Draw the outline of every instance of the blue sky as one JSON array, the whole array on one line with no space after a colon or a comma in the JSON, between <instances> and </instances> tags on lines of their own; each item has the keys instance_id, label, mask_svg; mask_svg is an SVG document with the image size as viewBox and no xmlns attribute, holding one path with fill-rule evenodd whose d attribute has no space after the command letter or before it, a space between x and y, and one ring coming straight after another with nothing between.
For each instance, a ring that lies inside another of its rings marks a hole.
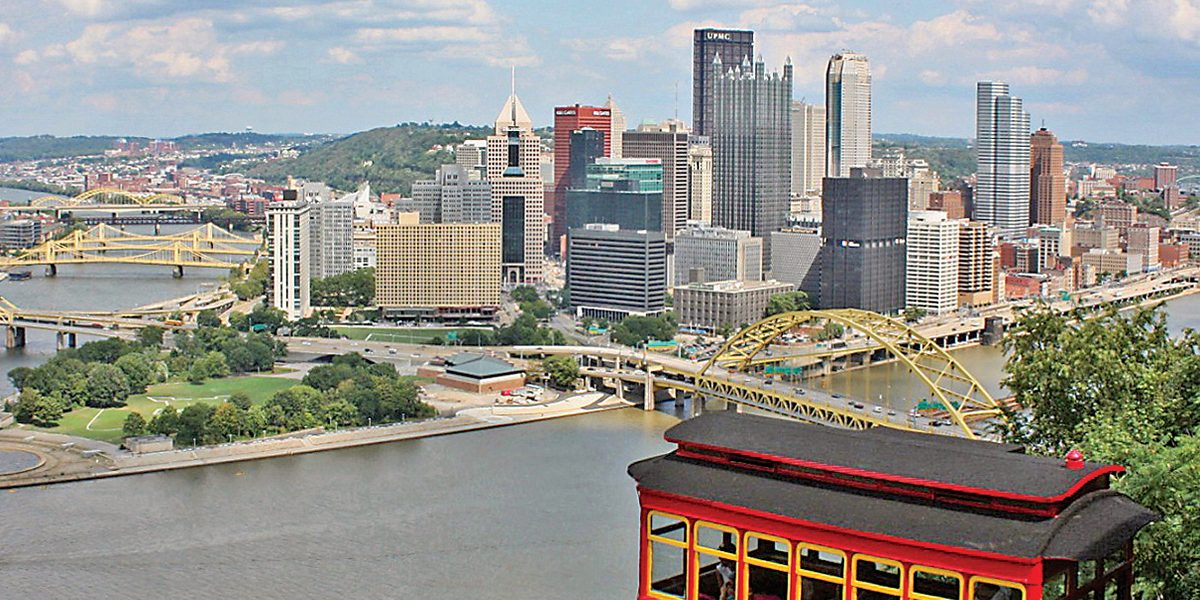
<instances>
[{"instance_id":1,"label":"blue sky","mask_svg":"<svg viewBox=\"0 0 1200 600\"><path fill-rule=\"evenodd\" d=\"M768 65L778 68L789 55L796 66L795 97L822 101L825 60L841 48L867 53L874 69L874 130L965 137L973 133L974 82L980 79L1005 79L1024 100L1035 125L1043 121L1062 138L1137 143L1200 143L1200 124L1195 106L1200 95L1200 0L1068 0L842 1L774 2L755 0L293 0L5 0L0 16L0 135L120 134L158 136L253 127L258 131L350 132L407 121L490 122L508 94L510 66L517 66L517 91L537 124L548 124L554 104L599 103L611 92L632 123L673 116L677 85L680 117L690 121L691 30L699 25L750 28Z\"/></svg>"}]
</instances>

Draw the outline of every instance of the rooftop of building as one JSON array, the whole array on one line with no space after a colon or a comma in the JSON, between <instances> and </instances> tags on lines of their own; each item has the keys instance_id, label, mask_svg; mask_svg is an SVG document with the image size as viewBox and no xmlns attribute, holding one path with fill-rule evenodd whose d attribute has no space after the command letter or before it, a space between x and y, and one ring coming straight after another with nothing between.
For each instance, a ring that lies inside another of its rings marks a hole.
<instances>
[{"instance_id":1,"label":"rooftop of building","mask_svg":"<svg viewBox=\"0 0 1200 600\"><path fill-rule=\"evenodd\" d=\"M758 281L736 280L724 280L711 282L696 282L676 287L679 289L686 289L700 291L709 291L727 293L744 292L776 288L785 288L795 289L795 284L773 280Z\"/></svg>"},{"instance_id":2,"label":"rooftop of building","mask_svg":"<svg viewBox=\"0 0 1200 600\"><path fill-rule=\"evenodd\" d=\"M523 370L507 362L484 354L464 352L452 356L446 359L446 373L478 379L483 379L524 372Z\"/></svg>"}]
</instances>

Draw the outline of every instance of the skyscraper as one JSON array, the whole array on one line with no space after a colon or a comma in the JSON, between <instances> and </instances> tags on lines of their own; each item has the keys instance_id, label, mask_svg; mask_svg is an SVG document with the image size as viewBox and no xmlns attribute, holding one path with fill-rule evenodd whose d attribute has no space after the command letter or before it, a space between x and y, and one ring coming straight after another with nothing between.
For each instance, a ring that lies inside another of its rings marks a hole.
<instances>
[{"instance_id":1,"label":"skyscraper","mask_svg":"<svg viewBox=\"0 0 1200 600\"><path fill-rule=\"evenodd\" d=\"M272 284L268 294L270 305L282 310L293 320L304 317L309 308L310 278L310 221L308 204L299 198L296 190L284 190L283 201L269 204L266 210L270 264Z\"/></svg>"},{"instance_id":2,"label":"skyscraper","mask_svg":"<svg viewBox=\"0 0 1200 600\"><path fill-rule=\"evenodd\" d=\"M828 156L825 172L831 177L849 177L851 167L865 167L871 157L872 140L871 135L871 74L867 58L861 54L845 52L834 55L828 63L826 78L826 141Z\"/></svg>"},{"instance_id":3,"label":"skyscraper","mask_svg":"<svg viewBox=\"0 0 1200 600\"><path fill-rule=\"evenodd\" d=\"M568 174L572 166L571 141L572 133L586 127L602 133L602 156L611 156L611 116L612 112L609 108L576 104L567 106L559 106L554 109L554 164L552 193L545 198L545 213L553 218L553 228L554 246L560 236L565 235L566 229L560 222L565 210L566 193L570 185Z\"/></svg>"},{"instance_id":4,"label":"skyscraper","mask_svg":"<svg viewBox=\"0 0 1200 600\"><path fill-rule=\"evenodd\" d=\"M669 120L661 124L646 124L624 134L623 147L624 158L637 158L656 159L661 162L663 170L662 219L662 229L668 240L673 239L677 231L684 227L689 217L688 200L688 174L689 131L681 121Z\"/></svg>"},{"instance_id":5,"label":"skyscraper","mask_svg":"<svg viewBox=\"0 0 1200 600\"><path fill-rule=\"evenodd\" d=\"M606 155L612 158L623 158L623 135L626 129L626 120L623 112L617 105L611 95L608 95L605 106L610 112L610 126L606 137L609 141L609 151Z\"/></svg>"},{"instance_id":6,"label":"skyscraper","mask_svg":"<svg viewBox=\"0 0 1200 600\"><path fill-rule=\"evenodd\" d=\"M705 224L712 224L712 190L713 180L712 165L713 161L712 148L708 138L703 136L692 136L689 141L688 160L689 167L688 174L688 200L689 220Z\"/></svg>"},{"instance_id":7,"label":"skyscraper","mask_svg":"<svg viewBox=\"0 0 1200 600\"><path fill-rule=\"evenodd\" d=\"M791 152L791 194L795 196L819 195L823 178L826 173L826 107L793 100L791 110L792 129Z\"/></svg>"},{"instance_id":8,"label":"skyscraper","mask_svg":"<svg viewBox=\"0 0 1200 600\"><path fill-rule=\"evenodd\" d=\"M353 198L348 196L343 198L309 202L311 277L315 279L331 277L354 269L352 235L354 212Z\"/></svg>"},{"instance_id":9,"label":"skyscraper","mask_svg":"<svg viewBox=\"0 0 1200 600\"><path fill-rule=\"evenodd\" d=\"M587 167L584 182L567 191L564 225L568 230L598 223L618 225L622 230L632 230L663 231L663 170L661 162L656 159L638 159L632 158L614 159L602 157Z\"/></svg>"},{"instance_id":10,"label":"skyscraper","mask_svg":"<svg viewBox=\"0 0 1200 600\"><path fill-rule=\"evenodd\" d=\"M711 135L713 83L712 79L714 59L719 56L726 64L737 65L754 57L753 31L706 29L696 29L694 33L693 56L693 130L696 135Z\"/></svg>"},{"instance_id":11,"label":"skyscraper","mask_svg":"<svg viewBox=\"0 0 1200 600\"><path fill-rule=\"evenodd\" d=\"M413 204L420 216L420 223L425 224L452 223L469 224L492 223L492 208L491 187L489 182L485 180L471 179L469 171L458 164L443 165L436 170L434 180L416 180L412 186Z\"/></svg>"},{"instance_id":12,"label":"skyscraper","mask_svg":"<svg viewBox=\"0 0 1200 600\"><path fill-rule=\"evenodd\" d=\"M788 58L781 72L767 72L761 58L752 65L748 58L726 70L719 56L713 62L713 84L711 136L713 149L713 224L731 229L749 231L753 236L768 239L770 234L787 226L791 177L791 122L792 65ZM769 247L765 255L769 261ZM769 272L769 263L763 268Z\"/></svg>"},{"instance_id":13,"label":"skyscraper","mask_svg":"<svg viewBox=\"0 0 1200 600\"><path fill-rule=\"evenodd\" d=\"M903 308L905 301L905 279L907 216L907 181L903 178L864 177L862 169L854 169L850 178L826 178L823 183L823 245L820 260L820 308L856 308L883 313L894 313Z\"/></svg>"},{"instance_id":14,"label":"skyscraper","mask_svg":"<svg viewBox=\"0 0 1200 600\"><path fill-rule=\"evenodd\" d=\"M959 271L959 240L961 225L959 221L947 219L945 212L933 211L917 211L909 215L906 243L906 306L926 311L932 314L943 314L955 311L958 305Z\"/></svg>"},{"instance_id":15,"label":"skyscraper","mask_svg":"<svg viewBox=\"0 0 1200 600\"><path fill-rule=\"evenodd\" d=\"M514 92L506 101L496 120L494 135L487 137L487 179L491 185L492 203L492 221L502 223L502 280L507 283L534 283L542 280L546 234L544 207L544 189L541 173L541 141L533 131L531 119Z\"/></svg>"},{"instance_id":16,"label":"skyscraper","mask_svg":"<svg viewBox=\"0 0 1200 600\"><path fill-rule=\"evenodd\" d=\"M1022 236L1030 223L1030 147L1029 136L1030 116L1023 110L1022 99L1010 96L1007 82L978 82L976 115L977 185L972 199L973 219L993 225L1000 237L1013 240Z\"/></svg>"},{"instance_id":17,"label":"skyscraper","mask_svg":"<svg viewBox=\"0 0 1200 600\"><path fill-rule=\"evenodd\" d=\"M1032 223L1059 226L1063 225L1066 217L1066 179L1063 168L1063 147L1052 133L1043 127L1031 136L1030 206Z\"/></svg>"},{"instance_id":18,"label":"skyscraper","mask_svg":"<svg viewBox=\"0 0 1200 600\"><path fill-rule=\"evenodd\" d=\"M661 312L665 307L667 251L663 232L627 231L611 224L591 224L583 228L569 229L568 241L567 278L571 305L580 315L613 320L619 320L629 315L643 315Z\"/></svg>"}]
</instances>

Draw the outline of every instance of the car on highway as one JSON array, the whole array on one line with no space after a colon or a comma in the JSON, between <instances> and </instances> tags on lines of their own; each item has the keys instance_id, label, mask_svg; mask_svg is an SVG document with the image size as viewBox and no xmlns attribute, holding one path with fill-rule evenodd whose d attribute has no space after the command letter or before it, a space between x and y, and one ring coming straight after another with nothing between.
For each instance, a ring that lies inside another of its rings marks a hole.
<instances>
[{"instance_id":1,"label":"car on highway","mask_svg":"<svg viewBox=\"0 0 1200 600\"><path fill-rule=\"evenodd\" d=\"M837 393L833 393L831 396L836 399L844 399L845 397L844 395Z\"/></svg>"}]
</instances>

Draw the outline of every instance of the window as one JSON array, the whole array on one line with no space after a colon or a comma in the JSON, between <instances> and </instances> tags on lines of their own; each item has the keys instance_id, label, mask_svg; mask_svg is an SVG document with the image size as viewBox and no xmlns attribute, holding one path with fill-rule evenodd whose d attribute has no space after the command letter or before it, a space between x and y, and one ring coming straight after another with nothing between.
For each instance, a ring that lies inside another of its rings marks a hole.
<instances>
[{"instance_id":1,"label":"window","mask_svg":"<svg viewBox=\"0 0 1200 600\"><path fill-rule=\"evenodd\" d=\"M1020 584L981 577L972 577L970 584L971 595L969 600L1024 600L1025 595L1024 587Z\"/></svg>"},{"instance_id":2,"label":"window","mask_svg":"<svg viewBox=\"0 0 1200 600\"><path fill-rule=\"evenodd\" d=\"M855 555L854 564L854 600L899 600L901 596L901 588L903 580L903 566L898 562L890 560L862 555Z\"/></svg>"},{"instance_id":3,"label":"window","mask_svg":"<svg viewBox=\"0 0 1200 600\"><path fill-rule=\"evenodd\" d=\"M729 527L706 522L698 522L695 528L696 576L699 598L703 600L722 598L721 589L726 582L736 581L739 535L736 529Z\"/></svg>"},{"instance_id":4,"label":"window","mask_svg":"<svg viewBox=\"0 0 1200 600\"><path fill-rule=\"evenodd\" d=\"M747 533L745 539L744 554L745 576L746 580L743 586L742 598L757 600L787 600L790 596L791 549L790 542L782 538L756 533Z\"/></svg>"},{"instance_id":5,"label":"window","mask_svg":"<svg viewBox=\"0 0 1200 600\"><path fill-rule=\"evenodd\" d=\"M797 550L797 562L800 592L799 600L843 600L845 580L845 554L834 549L810 545L801 545Z\"/></svg>"},{"instance_id":6,"label":"window","mask_svg":"<svg viewBox=\"0 0 1200 600\"><path fill-rule=\"evenodd\" d=\"M688 594L687 581L688 526L686 520L681 517L653 511L648 516L648 532L649 590L652 597L668 599L686 598Z\"/></svg>"},{"instance_id":7,"label":"window","mask_svg":"<svg viewBox=\"0 0 1200 600\"><path fill-rule=\"evenodd\" d=\"M910 592L909 597L914 600L958 600L962 599L963 583L963 578L960 574L950 571L920 566L913 566L910 575Z\"/></svg>"}]
</instances>

